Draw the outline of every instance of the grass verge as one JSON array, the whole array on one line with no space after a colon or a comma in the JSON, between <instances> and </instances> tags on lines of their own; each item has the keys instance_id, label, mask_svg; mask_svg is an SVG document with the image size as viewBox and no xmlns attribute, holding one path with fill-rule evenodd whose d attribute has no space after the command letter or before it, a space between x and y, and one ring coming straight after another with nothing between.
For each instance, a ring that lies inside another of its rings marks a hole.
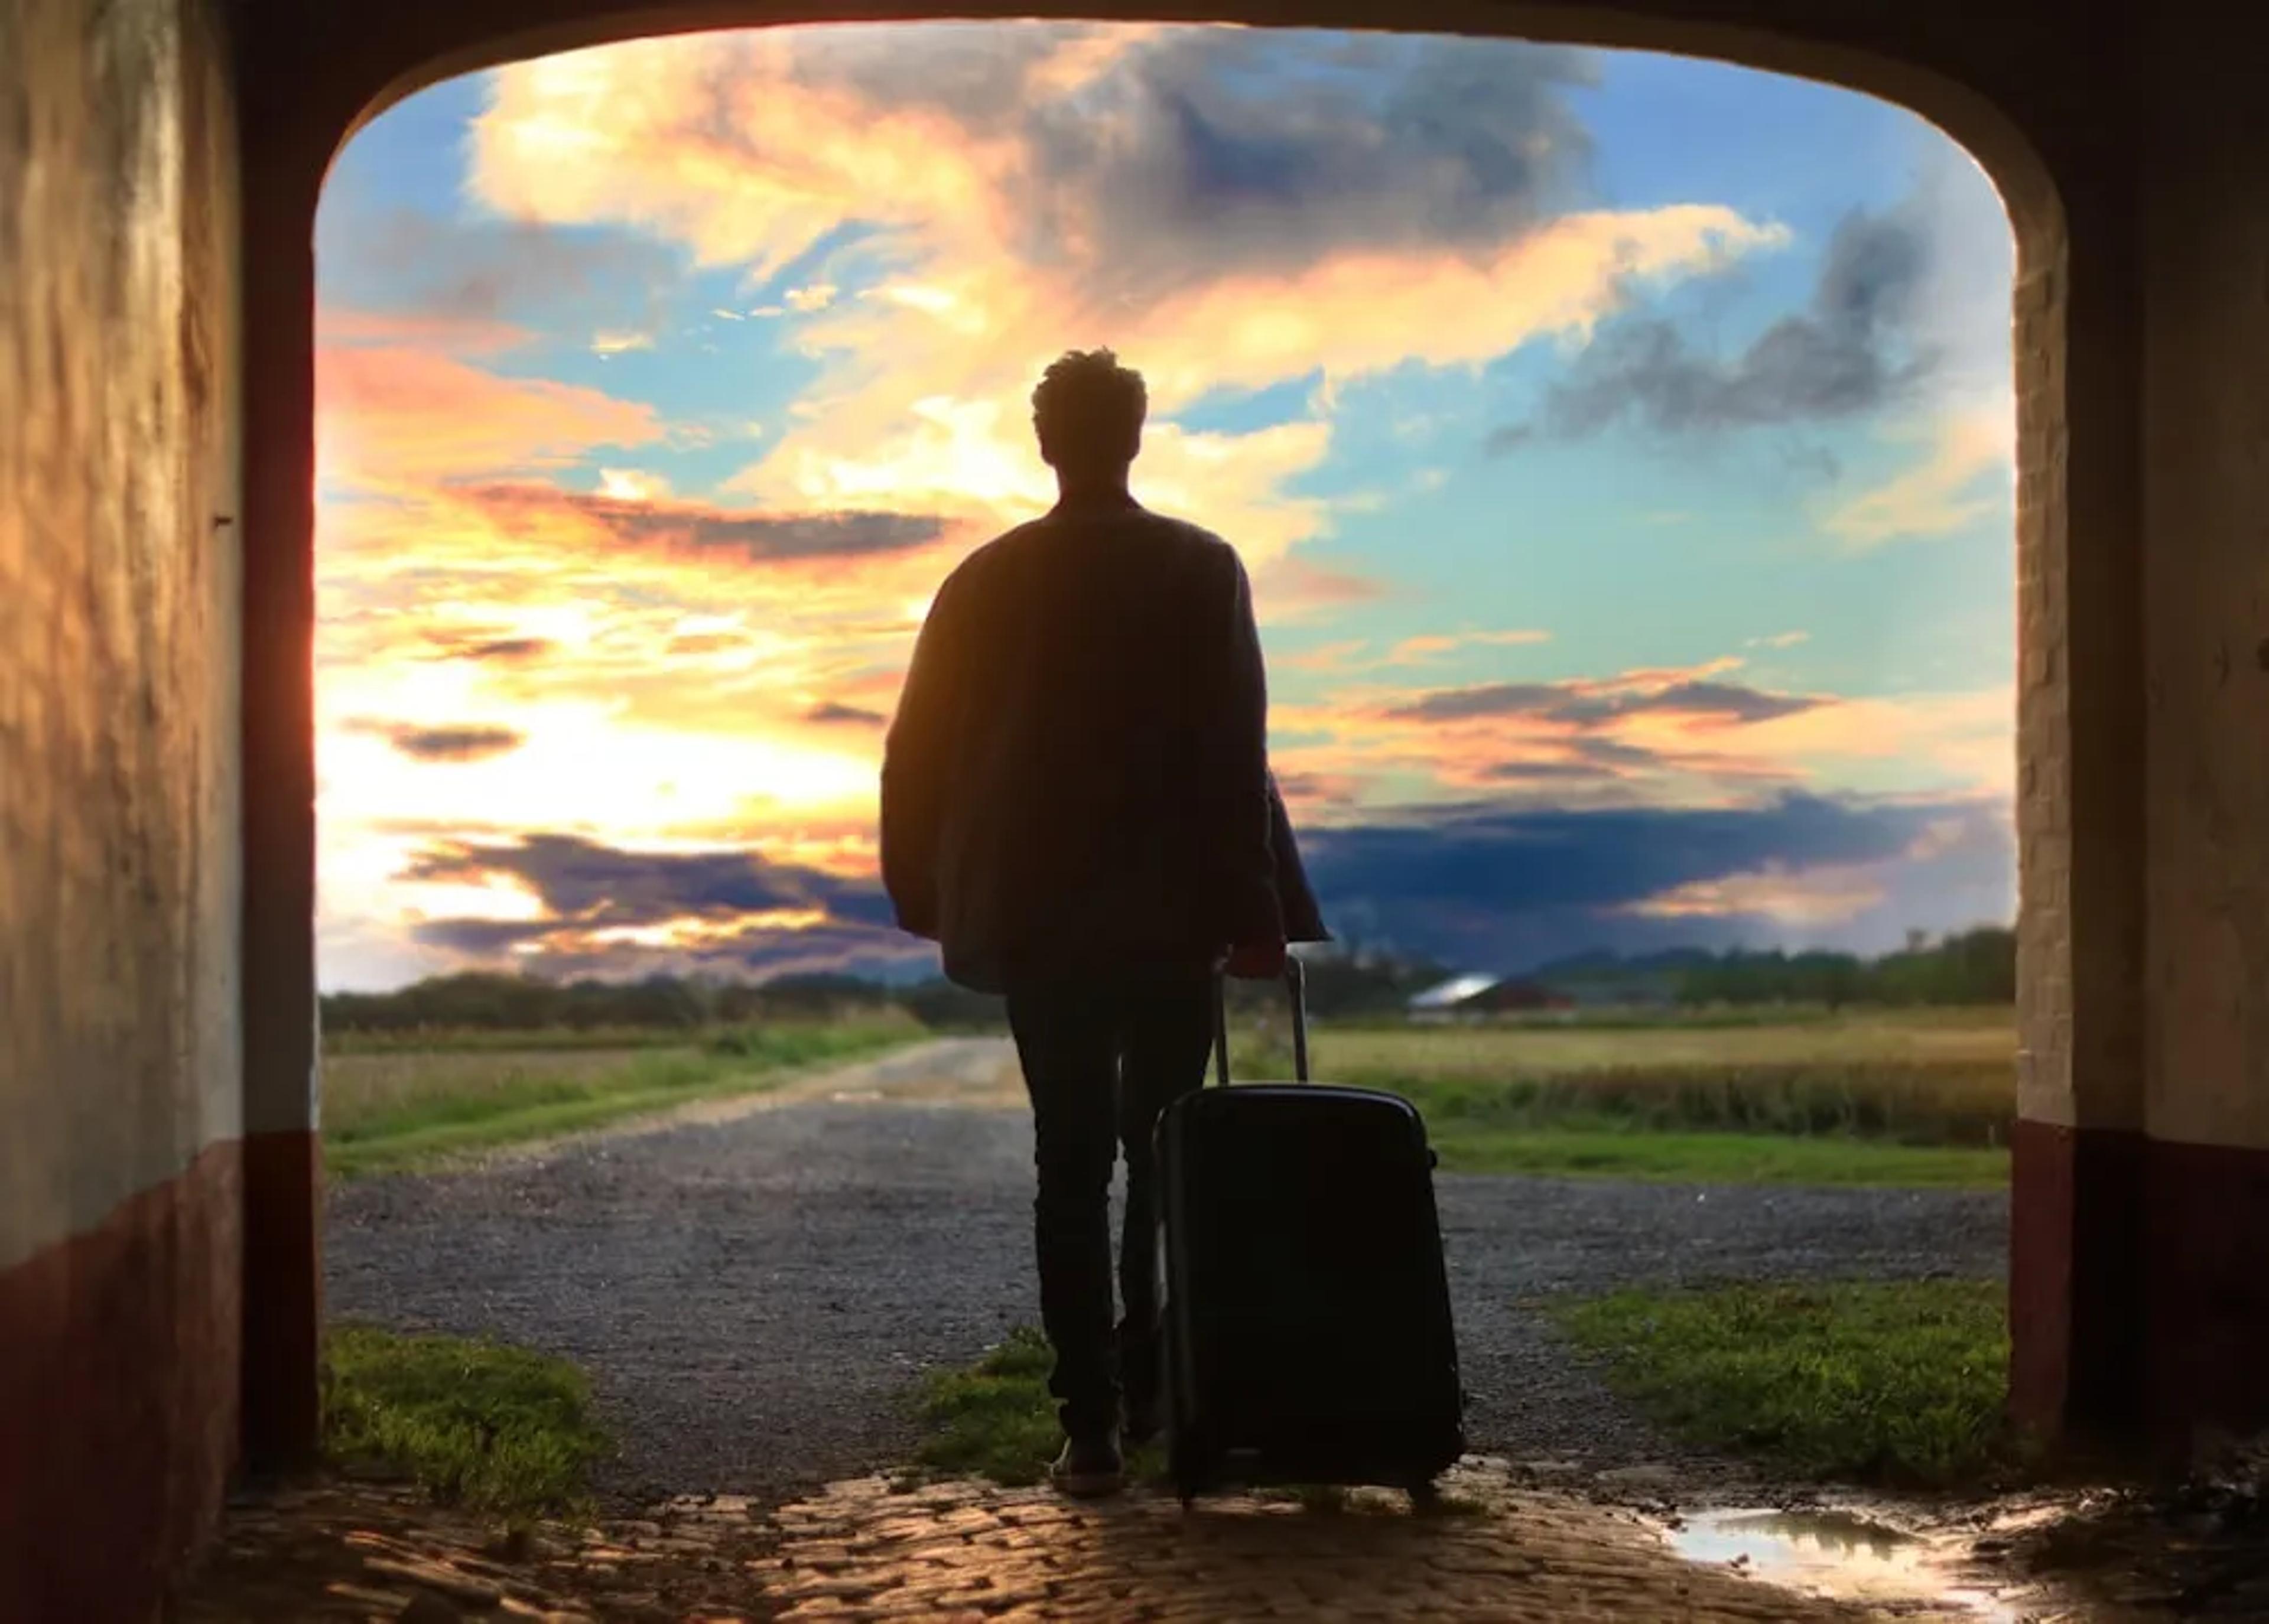
<instances>
[{"instance_id":1,"label":"grass verge","mask_svg":"<svg viewBox=\"0 0 2269 1624\"><path fill-rule=\"evenodd\" d=\"M1844 1137L1807 1137L1652 1131L1621 1126L1560 1126L1528 1131L1496 1129L1429 1114L1430 1134L1446 1171L1603 1177L1655 1182L1947 1188L1999 1187L2008 1181L2007 1151L1955 1147L1916 1147Z\"/></svg>"},{"instance_id":2,"label":"grass verge","mask_svg":"<svg viewBox=\"0 0 2269 1624\"><path fill-rule=\"evenodd\" d=\"M1780 1471L1803 1476L1893 1487L1940 1488L1993 1480L2016 1463L2018 1453L2003 1414L2008 1349L2005 1290L1996 1282L1933 1281L1737 1286L1678 1292L1631 1291L1556 1308L1554 1318L1577 1345L1605 1359L1608 1384L1683 1441L1761 1458Z\"/></svg>"},{"instance_id":3,"label":"grass verge","mask_svg":"<svg viewBox=\"0 0 2269 1624\"><path fill-rule=\"evenodd\" d=\"M916 1455L920 1465L942 1474L980 1477L1005 1486L1022 1487L1040 1481L1062 1440L1053 1406L1046 1387L1053 1356L1042 1333L1022 1326L968 1368L935 1372L925 1380L918 1411L927 1433Z\"/></svg>"},{"instance_id":4,"label":"grass verge","mask_svg":"<svg viewBox=\"0 0 2269 1624\"><path fill-rule=\"evenodd\" d=\"M743 1029L708 1048L618 1052L389 1052L335 1057L325 1062L326 1169L341 1178L402 1170L472 1150L580 1130L706 1098L772 1088L798 1067L854 1059L881 1052L919 1035L906 1024L842 1022Z\"/></svg>"},{"instance_id":5,"label":"grass verge","mask_svg":"<svg viewBox=\"0 0 2269 1624\"><path fill-rule=\"evenodd\" d=\"M1021 1325L969 1367L930 1373L919 1399L919 1414L926 1434L915 1457L921 1466L941 1475L979 1477L1006 1487L1024 1487L1042 1481L1063 1440L1053 1402L1046 1387L1054 1358L1042 1332ZM1137 1451L1127 1465L1130 1480L1160 1480L1164 1470L1164 1451L1154 1443Z\"/></svg>"},{"instance_id":6,"label":"grass verge","mask_svg":"<svg viewBox=\"0 0 2269 1624\"><path fill-rule=\"evenodd\" d=\"M584 1504L588 1471L610 1447L590 1416L588 1384L577 1368L563 1361L486 1340L396 1333L368 1326L339 1325L327 1335L323 1372L323 1432L325 1454L337 1466L406 1476L440 1501L520 1517L559 1512Z\"/></svg>"}]
</instances>

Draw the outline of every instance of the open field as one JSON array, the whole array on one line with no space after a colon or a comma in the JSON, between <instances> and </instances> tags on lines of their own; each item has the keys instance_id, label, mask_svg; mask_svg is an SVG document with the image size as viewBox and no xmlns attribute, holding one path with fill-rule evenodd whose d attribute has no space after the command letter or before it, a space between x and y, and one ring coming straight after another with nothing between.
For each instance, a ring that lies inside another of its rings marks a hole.
<instances>
[{"instance_id":1,"label":"open field","mask_svg":"<svg viewBox=\"0 0 2269 1624\"><path fill-rule=\"evenodd\" d=\"M327 1167L341 1177L407 1169L455 1153L590 1127L626 1117L666 1110L691 1100L771 1087L802 1067L861 1059L920 1035L913 1022L885 1020L779 1025L720 1035L706 1045L625 1048L465 1047L421 1051L397 1048L327 1056L323 1063L323 1133Z\"/></svg>"},{"instance_id":2,"label":"open field","mask_svg":"<svg viewBox=\"0 0 2269 1624\"><path fill-rule=\"evenodd\" d=\"M1778 1024L1654 1022L1618 1024L1515 1023L1463 1027L1321 1027L1312 1035L1313 1068L1319 1079L1399 1092L1420 1106L1446 1169L1461 1171L1558 1173L1708 1181L1984 1185L2004 1181L2014 1097L2013 1012L1998 1008L1801 1013ZM1247 1035L1238 1045L1238 1068L1245 1078L1291 1074L1282 1030Z\"/></svg>"},{"instance_id":3,"label":"open field","mask_svg":"<svg viewBox=\"0 0 2269 1624\"><path fill-rule=\"evenodd\" d=\"M1334 1058L1343 1069L1419 1063L1428 1075L1446 1079L1517 1071L1557 1074L1633 1065L1741 1065L1798 1062L2011 1063L2015 1047L2014 1011L2008 1007L1823 1010L1799 1006L1766 1017L1757 1012L1677 1012L1643 1019L1635 1014L1589 1021L1528 1019L1468 1025L1327 1024L1315 1033L1318 1058Z\"/></svg>"},{"instance_id":4,"label":"open field","mask_svg":"<svg viewBox=\"0 0 2269 1624\"><path fill-rule=\"evenodd\" d=\"M1420 1105L1447 1170L1719 1182L1986 1187L2006 1181L2014 1092L2014 1015L2001 1008L1781 1012L1778 1022L1664 1012L1582 1022L1526 1022L1480 1026L1321 1025L1314 1034L1315 1072L1322 1079L1398 1091ZM768 1087L800 1066L855 1059L928 1034L902 1012L850 1020L787 1022L709 1032L493 1031L423 1034L424 1048L391 1036L326 1056L324 1118L329 1165L343 1176L411 1166L441 1155L581 1128L713 1096ZM1245 1079L1290 1074L1281 1017L1271 1026L1241 1022L1237 1073Z\"/></svg>"}]
</instances>

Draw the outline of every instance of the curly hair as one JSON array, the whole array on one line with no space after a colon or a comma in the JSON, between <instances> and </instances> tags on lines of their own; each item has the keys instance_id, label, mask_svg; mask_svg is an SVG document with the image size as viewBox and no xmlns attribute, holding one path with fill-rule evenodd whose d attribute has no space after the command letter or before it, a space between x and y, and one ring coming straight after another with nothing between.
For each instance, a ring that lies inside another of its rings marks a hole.
<instances>
[{"instance_id":1,"label":"curly hair","mask_svg":"<svg viewBox=\"0 0 2269 1624\"><path fill-rule=\"evenodd\" d=\"M1120 365L1110 348L1067 352L1048 366L1031 396L1035 430L1050 462L1132 460L1147 412L1147 389L1140 373Z\"/></svg>"}]
</instances>

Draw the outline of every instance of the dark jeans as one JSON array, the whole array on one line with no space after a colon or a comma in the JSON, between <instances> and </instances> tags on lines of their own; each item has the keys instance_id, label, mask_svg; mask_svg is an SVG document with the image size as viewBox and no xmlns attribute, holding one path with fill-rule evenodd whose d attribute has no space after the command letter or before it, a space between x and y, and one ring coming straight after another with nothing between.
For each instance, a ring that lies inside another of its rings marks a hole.
<instances>
[{"instance_id":1,"label":"dark jeans","mask_svg":"<svg viewBox=\"0 0 2269 1624\"><path fill-rule=\"evenodd\" d=\"M1213 1033L1212 975L1201 967L1017 979L1007 990L1008 1012L1034 1111L1038 1185L1035 1226L1043 1325L1057 1357L1050 1384L1066 1431L1075 1436L1107 1431L1116 1424L1123 1378L1130 1403L1142 1406L1156 1399L1157 1297L1155 1274L1157 1201L1152 1131L1164 1107L1203 1083ZM1124 1316L1113 1332L1108 1191L1114 1163L1123 1147L1128 1182L1118 1264Z\"/></svg>"}]
</instances>

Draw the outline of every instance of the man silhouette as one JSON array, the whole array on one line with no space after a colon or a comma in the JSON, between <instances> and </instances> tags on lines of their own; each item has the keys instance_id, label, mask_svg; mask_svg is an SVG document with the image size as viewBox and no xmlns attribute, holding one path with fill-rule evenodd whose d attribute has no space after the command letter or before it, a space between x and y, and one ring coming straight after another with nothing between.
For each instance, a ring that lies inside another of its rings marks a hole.
<instances>
[{"instance_id":1,"label":"man silhouette","mask_svg":"<svg viewBox=\"0 0 2269 1624\"><path fill-rule=\"evenodd\" d=\"M1327 939L1267 760L1267 688L1246 573L1236 551L1211 532L1146 511L1128 491L1147 406L1143 380L1101 350L1066 354L1048 368L1032 395L1035 432L1061 491L1053 510L978 549L945 579L928 612L888 737L882 776L881 867L901 927L940 942L947 976L971 989L1003 993L1034 1116L1038 1185L1035 1227L1043 1324L1056 1356L1050 1384L1067 1439L1053 1478L1069 1494L1110 1493L1122 1480L1121 1416L1129 1445L1157 1429L1154 1125L1164 1105L1202 1083L1212 1037L1215 973L1260 978L1282 973L1287 942ZM1108 1185L1122 1145L1128 1176L1119 1267L1124 1312L1114 1336Z\"/></svg>"}]
</instances>

